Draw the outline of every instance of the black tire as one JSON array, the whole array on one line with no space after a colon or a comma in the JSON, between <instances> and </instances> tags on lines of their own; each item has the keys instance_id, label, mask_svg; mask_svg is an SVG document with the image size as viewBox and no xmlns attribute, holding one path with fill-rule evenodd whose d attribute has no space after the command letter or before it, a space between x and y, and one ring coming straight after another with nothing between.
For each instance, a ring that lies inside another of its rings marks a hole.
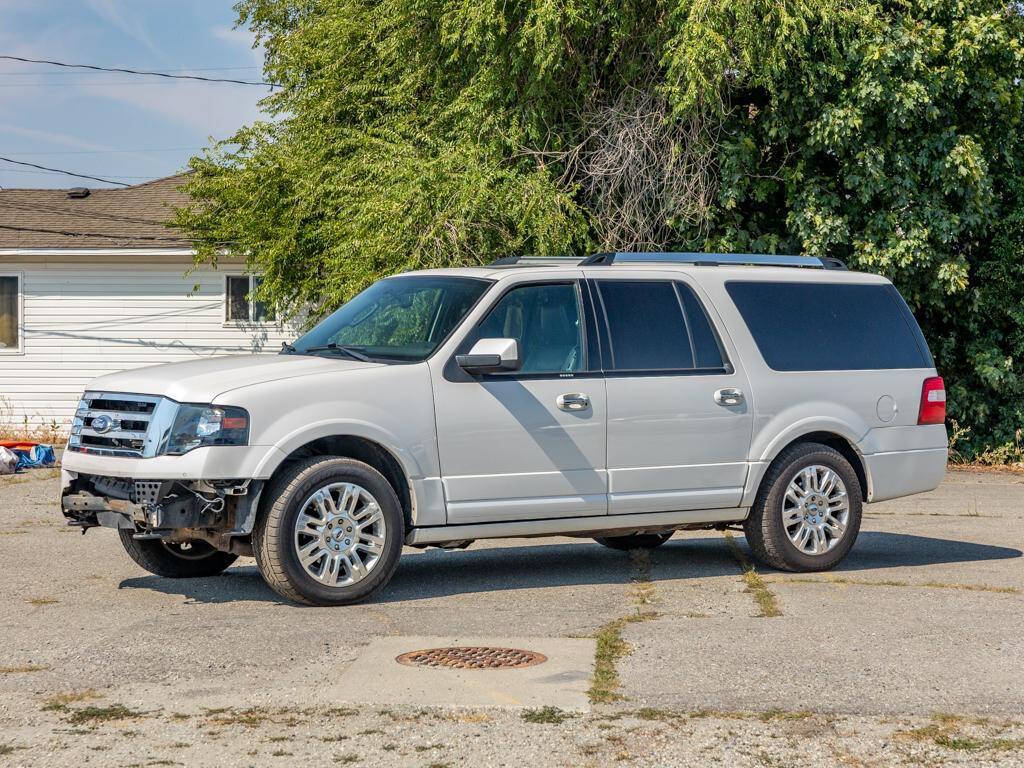
<instances>
[{"instance_id":1,"label":"black tire","mask_svg":"<svg viewBox=\"0 0 1024 768\"><path fill-rule=\"evenodd\" d=\"M602 537L595 537L594 541L609 548L620 551L628 551L636 549L652 550L667 542L673 534L672 530L671 532L637 534L620 536Z\"/></svg>"},{"instance_id":2,"label":"black tire","mask_svg":"<svg viewBox=\"0 0 1024 768\"><path fill-rule=\"evenodd\" d=\"M236 561L237 555L220 551L203 541L193 541L186 545L166 544L160 540L150 539L133 539L134 530L121 528L119 533L122 544L129 555L139 566L156 575L167 578L189 578L213 576L219 574Z\"/></svg>"},{"instance_id":3,"label":"black tire","mask_svg":"<svg viewBox=\"0 0 1024 768\"><path fill-rule=\"evenodd\" d=\"M385 586L396 569L404 541L404 520L400 503L390 483L375 469L369 465L349 458L326 456L307 459L288 467L274 480L265 493L253 533L253 549L259 570L270 587L283 597L298 603L328 606L350 604L364 600ZM386 527L385 542L379 560L362 579L348 586L328 586L315 580L300 564L293 542L296 521L304 501L317 489L336 482L353 483L368 491L375 499L383 514Z\"/></svg>"},{"instance_id":4,"label":"black tire","mask_svg":"<svg viewBox=\"0 0 1024 768\"><path fill-rule=\"evenodd\" d=\"M748 519L744 523L745 536L756 558L765 565L779 570L801 572L821 571L833 568L843 559L855 543L860 527L863 501L860 483L854 469L846 458L835 449L823 444L810 442L797 444L786 449L772 462L764 478ZM849 512L845 531L830 549L819 555L802 552L790 539L783 522L783 503L788 486L801 470L814 465L824 466L838 474L846 489Z\"/></svg>"}]
</instances>

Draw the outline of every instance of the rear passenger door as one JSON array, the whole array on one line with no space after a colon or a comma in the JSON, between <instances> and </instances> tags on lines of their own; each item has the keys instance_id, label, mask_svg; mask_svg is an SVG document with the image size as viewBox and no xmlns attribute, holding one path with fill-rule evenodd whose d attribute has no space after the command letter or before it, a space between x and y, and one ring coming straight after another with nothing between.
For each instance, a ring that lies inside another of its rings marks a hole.
<instances>
[{"instance_id":1,"label":"rear passenger door","mask_svg":"<svg viewBox=\"0 0 1024 768\"><path fill-rule=\"evenodd\" d=\"M719 331L717 313L709 312L692 283L677 272L606 276L604 270L588 270L594 302L599 311L602 366L607 379L609 514L617 514L734 507L740 504L747 473L752 424L749 384L727 336Z\"/></svg>"}]
</instances>

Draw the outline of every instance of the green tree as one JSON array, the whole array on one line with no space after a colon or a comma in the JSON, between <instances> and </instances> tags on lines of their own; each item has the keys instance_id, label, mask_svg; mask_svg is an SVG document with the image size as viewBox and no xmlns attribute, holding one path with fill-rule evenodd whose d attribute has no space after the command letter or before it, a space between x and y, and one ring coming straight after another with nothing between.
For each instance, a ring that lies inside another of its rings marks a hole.
<instances>
[{"instance_id":1,"label":"green tree","mask_svg":"<svg viewBox=\"0 0 1024 768\"><path fill-rule=\"evenodd\" d=\"M1024 240L1022 113L1024 109L1024 22L1020 4L993 0L775 0L630 0L612 3L590 0L242 0L238 14L266 46L266 77L283 86L265 101L273 120L248 126L193 160L187 188L196 203L177 212L175 223L197 239L199 260L215 262L225 248L245 255L264 276L263 297L286 307L332 308L371 281L397 270L482 262L511 253L547 254L612 249L684 249L827 254L893 278L921 319L951 391L950 413L972 428L970 449L1010 442L1024 423L1024 287L1021 250Z\"/></svg>"}]
</instances>

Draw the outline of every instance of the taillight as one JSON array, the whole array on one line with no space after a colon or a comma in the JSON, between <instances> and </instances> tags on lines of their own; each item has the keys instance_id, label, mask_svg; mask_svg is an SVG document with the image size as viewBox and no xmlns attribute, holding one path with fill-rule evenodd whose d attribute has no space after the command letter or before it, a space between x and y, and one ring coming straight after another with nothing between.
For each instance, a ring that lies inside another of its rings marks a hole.
<instances>
[{"instance_id":1,"label":"taillight","mask_svg":"<svg viewBox=\"0 0 1024 768\"><path fill-rule=\"evenodd\" d=\"M946 416L946 394L942 377L937 376L928 378L923 383L918 422L919 425L944 423Z\"/></svg>"}]
</instances>

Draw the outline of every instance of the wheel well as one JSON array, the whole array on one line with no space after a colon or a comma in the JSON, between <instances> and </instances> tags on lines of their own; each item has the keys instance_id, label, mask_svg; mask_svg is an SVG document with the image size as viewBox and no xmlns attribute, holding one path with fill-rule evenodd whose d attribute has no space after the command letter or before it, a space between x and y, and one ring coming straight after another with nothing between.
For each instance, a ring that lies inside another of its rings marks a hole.
<instances>
[{"instance_id":1,"label":"wheel well","mask_svg":"<svg viewBox=\"0 0 1024 768\"><path fill-rule=\"evenodd\" d=\"M836 450L844 456L853 468L857 476L861 490L862 498L866 503L868 496L868 487L866 474L863 461L860 455L849 441L835 433L821 431L805 434L793 440L779 451L776 455L777 456L791 446L803 443L819 443L824 444Z\"/></svg>"},{"instance_id":2,"label":"wheel well","mask_svg":"<svg viewBox=\"0 0 1024 768\"><path fill-rule=\"evenodd\" d=\"M372 440L355 436L338 435L320 438L305 444L292 452L274 472L274 478L288 466L296 461L316 456L341 456L364 462L380 472L394 489L402 507L406 528L410 528L412 524L412 498L408 479L399 461L385 448Z\"/></svg>"}]
</instances>

